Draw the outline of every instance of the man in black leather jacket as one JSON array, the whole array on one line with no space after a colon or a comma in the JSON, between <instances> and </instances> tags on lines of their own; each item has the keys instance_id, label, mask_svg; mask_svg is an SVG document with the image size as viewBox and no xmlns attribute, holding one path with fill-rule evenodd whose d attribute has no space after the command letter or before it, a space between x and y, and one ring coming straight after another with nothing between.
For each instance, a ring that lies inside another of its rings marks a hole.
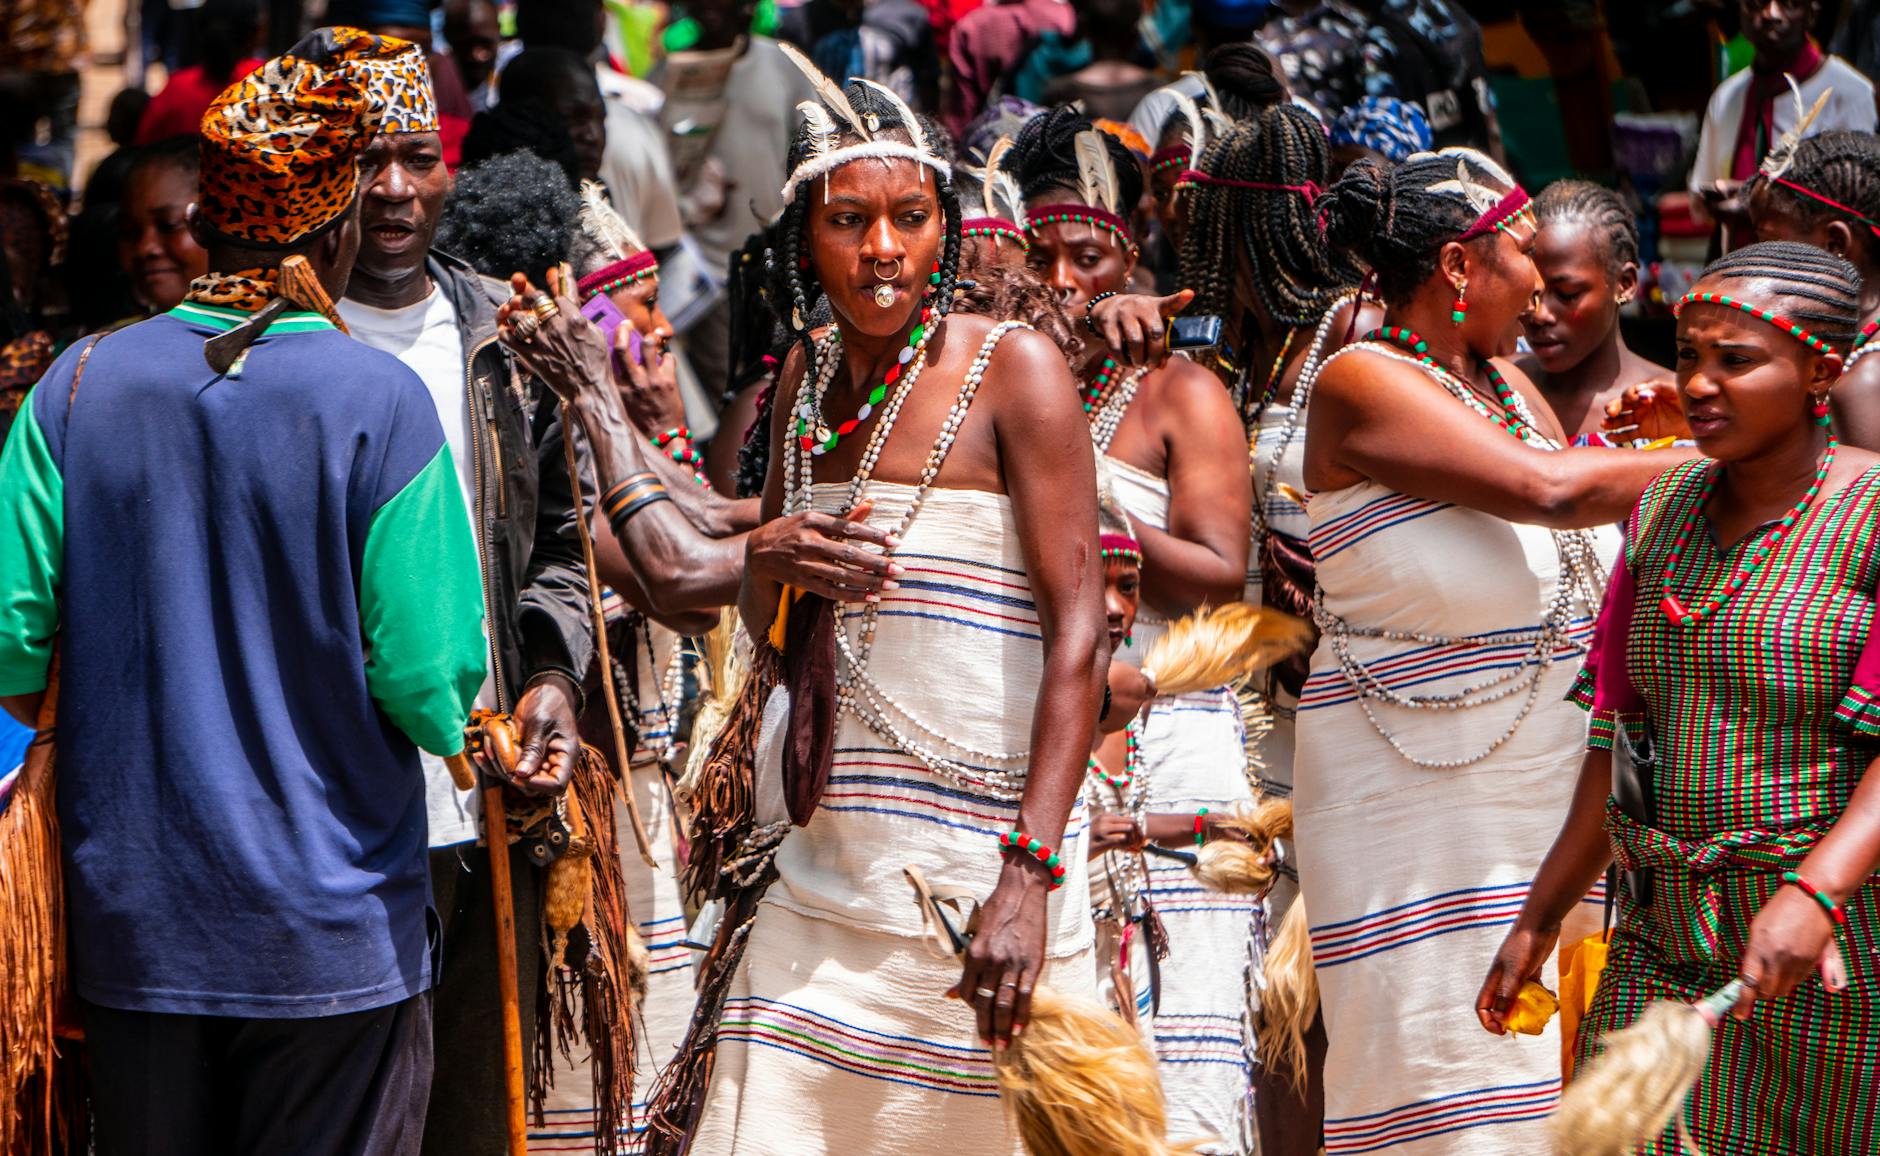
<instances>
[{"instance_id":1,"label":"man in black leather jacket","mask_svg":"<svg viewBox=\"0 0 1880 1156\"><path fill-rule=\"evenodd\" d=\"M577 534L575 505L565 464L559 407L553 394L523 377L496 339L496 305L509 290L430 246L449 186L437 132L381 134L363 158L360 255L339 312L357 339L398 356L426 382L458 467L477 542L485 597L490 673L476 704L514 714L523 748L517 771L543 794L563 789L578 741L579 684L592 652L587 586ZM433 895L441 926L443 962L433 1010L436 1068L422 1150L459 1156L503 1151L505 1095L488 857L478 846L475 795L455 789L442 765L426 767ZM539 937L542 872L512 847L520 995L526 1009L543 979ZM532 1056L533 1015L523 1014L524 1057Z\"/></svg>"}]
</instances>

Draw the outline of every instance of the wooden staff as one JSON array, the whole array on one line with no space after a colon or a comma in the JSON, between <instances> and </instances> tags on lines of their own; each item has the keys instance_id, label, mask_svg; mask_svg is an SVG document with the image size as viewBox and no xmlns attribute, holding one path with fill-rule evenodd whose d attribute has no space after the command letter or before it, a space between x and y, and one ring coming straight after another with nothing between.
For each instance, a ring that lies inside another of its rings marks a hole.
<instances>
[{"instance_id":1,"label":"wooden staff","mask_svg":"<svg viewBox=\"0 0 1880 1156\"><path fill-rule=\"evenodd\" d=\"M507 1148L509 1156L527 1156L523 1051L520 1017L516 932L503 785L492 781L482 788L483 806L491 870L492 902L496 919L497 956L506 1093Z\"/></svg>"}]
</instances>

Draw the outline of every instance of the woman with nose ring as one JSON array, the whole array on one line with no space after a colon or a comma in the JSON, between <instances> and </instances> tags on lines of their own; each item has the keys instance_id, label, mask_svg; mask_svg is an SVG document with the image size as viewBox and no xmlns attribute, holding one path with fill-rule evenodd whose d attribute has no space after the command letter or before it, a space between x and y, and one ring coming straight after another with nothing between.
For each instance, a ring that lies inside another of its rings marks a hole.
<instances>
[{"instance_id":1,"label":"woman with nose ring","mask_svg":"<svg viewBox=\"0 0 1880 1156\"><path fill-rule=\"evenodd\" d=\"M1140 658L1169 622L1200 607L1238 601L1243 592L1252 502L1245 441L1232 403L1213 374L1185 357L1168 357L1161 347L1163 320L1193 297L1187 291L1160 300L1123 294L1139 253L1126 217L1141 197L1142 175L1134 156L1074 108L1058 108L1027 123L1006 162L1025 196L1031 267L1057 289L1072 319L1096 339L1082 391L1092 442L1106 460L1118 500L1133 522L1141 548L1141 610L1110 677L1116 697L1140 701ZM1202 1151L1243 1154L1251 1149L1250 1061L1242 1042L1248 995L1245 981L1249 944L1261 934L1258 896L1201 895L1185 867L1159 859L1148 864L1149 897L1160 911L1168 942L1152 1032L1168 1098L1171 1141L1212 1139ZM1149 812L1189 816L1198 841L1208 838L1215 819L1251 799L1239 705L1230 689L1218 689L1154 702L1139 723L1141 772ZM1121 317L1097 314L1100 304L1123 310Z\"/></svg>"},{"instance_id":2,"label":"woman with nose ring","mask_svg":"<svg viewBox=\"0 0 1880 1156\"><path fill-rule=\"evenodd\" d=\"M1320 639L1299 702L1294 769L1296 855L1329 1044L1324 1066L1326 1150L1481 1156L1546 1150L1545 1122L1559 1091L1559 1051L1552 1041L1487 1041L1471 1025L1471 963L1489 958L1572 798L1572 758L1586 724L1565 700L1617 543L1615 524L1654 475L1688 453L1573 449L1531 384L1504 357L1540 283L1531 255L1536 227L1528 197L1498 165L1470 149L1413 155L1395 169L1360 160L1319 201L1328 240L1376 271L1384 324L1324 360L1312 389L1303 462Z\"/></svg>"},{"instance_id":3,"label":"woman with nose ring","mask_svg":"<svg viewBox=\"0 0 1880 1156\"><path fill-rule=\"evenodd\" d=\"M1741 977L1747 990L1722 1025L1682 1122L1706 1152L1776 1152L1847 1156L1880 1150L1880 1123L1868 1099L1880 1078L1880 971L1871 948L1880 923L1874 873L1880 862L1880 624L1874 612L1880 585L1880 456L1837 440L1828 419L1831 395L1862 326L1860 275L1847 260L1793 241L1743 247L1712 265L1677 306L1677 386L1703 459L1678 464L1649 485L1629 517L1624 561L1614 574L1574 696L1594 720L1571 810L1484 982L1478 1004L1493 1031L1513 989L1540 970L1582 894L1615 858L1624 872L1608 962L1578 1036L1576 1061L1590 1060L1600 1037L1631 1024L1650 1000L1696 1001ZM1611 802L1613 741L1621 726L1635 744L1650 735L1656 749L1644 818ZM1640 1151L1686 1152L1671 1128Z\"/></svg>"}]
</instances>

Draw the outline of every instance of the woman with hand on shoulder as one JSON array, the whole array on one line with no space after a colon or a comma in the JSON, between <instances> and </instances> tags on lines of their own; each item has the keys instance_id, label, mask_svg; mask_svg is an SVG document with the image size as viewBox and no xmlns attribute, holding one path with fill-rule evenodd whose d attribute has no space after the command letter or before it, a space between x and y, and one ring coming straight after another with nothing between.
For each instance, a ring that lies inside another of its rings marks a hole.
<instances>
[{"instance_id":1,"label":"woman with hand on shoulder","mask_svg":"<svg viewBox=\"0 0 1880 1156\"><path fill-rule=\"evenodd\" d=\"M1188 292L1159 299L1125 293L1139 251L1124 216L1140 197L1142 178L1133 156L1074 109L1055 109L1026 124L1008 161L1027 201L1031 267L1057 289L1069 315L1110 346L1081 385L1092 440L1109 465L1118 500L1133 522L1143 557L1141 611L1111 676L1113 698L1141 699L1135 667L1171 618L1240 599L1244 577L1251 494L1240 424L1217 378L1185 357L1166 356L1163 318L1188 303ZM1155 1049L1162 1060L1172 1141L1221 1136L1219 1152L1245 1153L1251 1145L1247 1100L1251 1066L1242 1047L1248 941L1258 934L1259 898L1205 894L1182 865L1158 861L1149 866L1150 890L1167 928L1170 950L1155 1028ZM1205 838L1216 817L1251 798L1238 704L1230 689L1219 689L1152 702L1140 727L1140 752L1150 811L1189 815L1197 839ZM1129 721L1113 712L1109 726Z\"/></svg>"},{"instance_id":2,"label":"woman with hand on shoulder","mask_svg":"<svg viewBox=\"0 0 1880 1156\"><path fill-rule=\"evenodd\" d=\"M1617 542L1615 524L1654 475L1684 453L1561 449L1566 437L1532 385L1504 358L1541 282L1531 256L1537 227L1527 195L1485 155L1461 149L1414 156L1392 169L1361 160L1320 201L1328 240L1374 269L1386 311L1383 326L1329 357L1319 372L1308 417L1304 467L1321 636L1301 698L1294 765L1296 853L1327 1032L1325 1134L1326 1150L1481 1156L1542 1150L1559 1083L1559 1049L1539 1041L1485 1048L1466 1017L1474 995L1468 964L1491 954L1571 799L1570 762L1585 723L1565 700Z\"/></svg>"},{"instance_id":3,"label":"woman with hand on shoulder","mask_svg":"<svg viewBox=\"0 0 1880 1156\"><path fill-rule=\"evenodd\" d=\"M1678 307L1678 387L1698 445L1709 457L1669 469L1641 497L1629 519L1624 561L1612 578L1574 698L1594 719L1571 810L1483 984L1476 1004L1485 1028L1500 1034L1514 991L1541 971L1579 900L1615 857L1623 875L1609 957L1576 1045L1579 1064L1596 1054L1600 1038L1633 1023L1650 1000L1698 1001L1740 978L1735 1017L1724 1019L1682 1122L1706 1152L1874 1153L1880 1144L1870 1093L1880 1079L1880 974L1871 947L1880 925L1874 874L1880 863L1880 541L1880 456L1837 441L1827 422L1832 391L1861 325L1859 272L1850 263L1809 246L1771 241L1740 249L1710 266ZM1634 744L1653 739L1650 793L1641 799L1615 782L1612 746L1621 726ZM1684 1151L1670 1128L1647 1151Z\"/></svg>"},{"instance_id":4,"label":"woman with hand on shoulder","mask_svg":"<svg viewBox=\"0 0 1880 1156\"><path fill-rule=\"evenodd\" d=\"M1669 401L1669 370L1634 353L1625 343L1620 327L1620 310L1639 292L1638 235L1635 215L1616 192L1585 181L1558 181L1542 190L1533 203L1541 228L1534 245L1534 261L1544 284L1535 309L1522 321L1531 353L1517 360L1517 366L1535 384L1574 445L1608 445L1637 440L1637 430L1613 428L1620 411L1629 409L1627 391L1650 383L1663 388Z\"/></svg>"}]
</instances>

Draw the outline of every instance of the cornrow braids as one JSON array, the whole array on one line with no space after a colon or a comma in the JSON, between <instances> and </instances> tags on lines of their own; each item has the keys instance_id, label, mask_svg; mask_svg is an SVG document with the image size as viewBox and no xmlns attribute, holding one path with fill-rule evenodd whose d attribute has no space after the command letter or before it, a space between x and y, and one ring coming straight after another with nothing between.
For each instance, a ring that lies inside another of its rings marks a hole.
<instances>
[{"instance_id":1,"label":"cornrow braids","mask_svg":"<svg viewBox=\"0 0 1880 1156\"><path fill-rule=\"evenodd\" d=\"M1817 337L1845 351L1851 348L1861 329L1860 273L1850 262L1811 245L1793 242L1761 242L1733 251L1706 267L1697 283L1760 281L1758 288L1737 294L1809 330Z\"/></svg>"},{"instance_id":2,"label":"cornrow braids","mask_svg":"<svg viewBox=\"0 0 1880 1156\"><path fill-rule=\"evenodd\" d=\"M1599 239L1603 263L1609 277L1616 278L1627 263L1637 265L1639 258L1639 240L1636 216L1617 192L1587 181L1561 180L1548 185L1533 201L1540 225L1575 223L1586 225Z\"/></svg>"},{"instance_id":3,"label":"cornrow braids","mask_svg":"<svg viewBox=\"0 0 1880 1156\"><path fill-rule=\"evenodd\" d=\"M1830 217L1867 227L1854 230L1872 249L1880 249L1880 239L1872 230L1880 220L1880 139L1873 134L1856 132L1828 132L1806 139L1796 147L1790 166L1780 177L1787 185L1760 175L1754 179L1754 193L1778 199L1810 226ZM1798 185L1817 195L1812 197L1790 186ZM1844 210L1817 198L1824 197L1838 203Z\"/></svg>"},{"instance_id":4,"label":"cornrow braids","mask_svg":"<svg viewBox=\"0 0 1880 1156\"><path fill-rule=\"evenodd\" d=\"M1475 155L1448 151L1415 155L1395 167L1368 158L1354 163L1318 203L1326 245L1355 257L1376 274L1382 300L1393 305L1408 301L1425 281L1435 275L1442 246L1460 237L1482 214L1466 198L1437 191L1431 187L1455 181L1459 162L1466 168L1472 181L1499 194L1510 190L1510 178Z\"/></svg>"},{"instance_id":5,"label":"cornrow braids","mask_svg":"<svg viewBox=\"0 0 1880 1156\"><path fill-rule=\"evenodd\" d=\"M1346 254L1328 249L1320 239L1315 201L1305 193L1277 188L1251 188L1246 185L1316 187L1326 179L1330 151L1323 130L1310 113L1287 103L1262 110L1211 144L1196 166L1208 175L1241 185L1199 183L1187 190L1189 221L1181 256L1182 283L1197 289L1196 311L1223 314L1234 310L1233 291L1237 265L1245 265L1264 309L1279 323L1293 327L1316 323L1338 298L1361 280L1364 271Z\"/></svg>"},{"instance_id":6,"label":"cornrow braids","mask_svg":"<svg viewBox=\"0 0 1880 1156\"><path fill-rule=\"evenodd\" d=\"M807 231L812 197L819 196L825 177L799 183L778 222L776 243L769 252L770 299L805 354L805 381L813 380L818 371L810 318L822 295L807 256ZM934 180L944 223L944 240L938 280L931 303L937 317L949 314L959 279L962 215L958 196L951 179L942 179L936 170L923 167L924 179ZM844 88L845 95L858 116L874 120L877 141L892 130L911 137L897 107L868 85L853 83ZM787 154L787 168L793 172L812 155L812 134L806 124L799 124ZM862 142L847 125L843 124L837 148Z\"/></svg>"},{"instance_id":7,"label":"cornrow braids","mask_svg":"<svg viewBox=\"0 0 1880 1156\"><path fill-rule=\"evenodd\" d=\"M1017 178L1022 196L1029 202L1045 192L1066 191L1077 197L1079 167L1075 151L1077 135L1095 127L1091 118L1075 105L1057 106L1025 123L1005 160L1005 168ZM1145 180L1138 157L1108 132L1100 134L1116 175L1119 198L1118 213L1127 219L1141 199Z\"/></svg>"}]
</instances>

